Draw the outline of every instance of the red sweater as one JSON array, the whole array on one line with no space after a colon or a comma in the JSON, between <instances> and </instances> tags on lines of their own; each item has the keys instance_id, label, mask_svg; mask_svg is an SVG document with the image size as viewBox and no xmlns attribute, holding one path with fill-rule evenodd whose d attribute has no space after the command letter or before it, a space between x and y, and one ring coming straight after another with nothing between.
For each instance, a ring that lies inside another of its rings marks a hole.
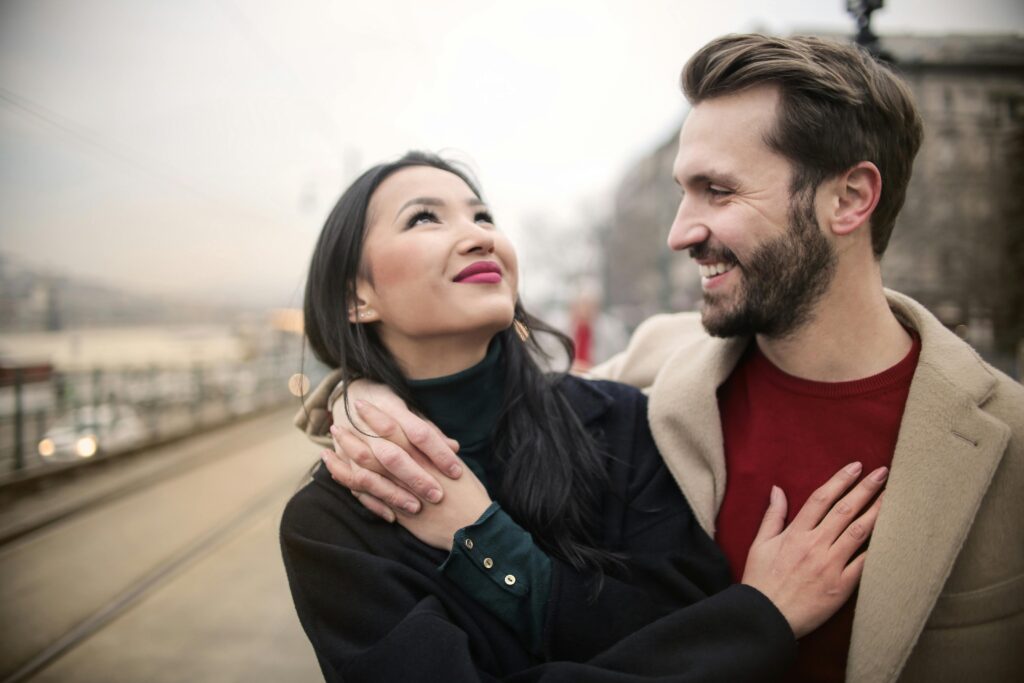
<instances>
[{"instance_id":1,"label":"red sweater","mask_svg":"<svg viewBox=\"0 0 1024 683\"><path fill-rule=\"evenodd\" d=\"M717 518L717 541L730 561L735 581L741 578L749 549L767 506L771 485L779 485L787 495L790 521L812 492L842 467L853 461L862 461L864 475L881 466L890 466L908 392L920 351L920 341L915 337L912 349L901 362L876 376L850 382L826 383L800 379L778 370L753 344L718 392L724 439L727 479L723 503ZM788 681L843 681L852 625L855 599L851 599L837 614L816 631L801 640L797 664Z\"/></svg>"}]
</instances>

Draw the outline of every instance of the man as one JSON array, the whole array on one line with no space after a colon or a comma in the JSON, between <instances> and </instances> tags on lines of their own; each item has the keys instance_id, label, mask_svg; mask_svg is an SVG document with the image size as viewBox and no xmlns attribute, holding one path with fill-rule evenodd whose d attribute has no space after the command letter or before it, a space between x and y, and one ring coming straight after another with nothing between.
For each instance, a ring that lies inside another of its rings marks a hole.
<instances>
[{"instance_id":1,"label":"man","mask_svg":"<svg viewBox=\"0 0 1024 683\"><path fill-rule=\"evenodd\" d=\"M904 84L856 48L809 38L782 39L751 35L721 37L701 49L684 68L683 88L693 107L681 131L674 173L683 195L668 239L671 249L688 252L700 267L705 300L701 314L658 315L639 327L627 350L594 372L650 390L649 419L659 448L701 522L740 572L773 483L787 491L794 511L828 474L853 459L866 467L892 466L886 497L872 540L858 597L821 629L803 641L794 680L904 681L1021 680L1024 667L1024 388L989 366L914 300L883 289L879 264L899 211L922 134L920 119ZM411 449L410 441L445 470L455 462L422 424L389 407L404 431L393 439ZM393 477L427 500L437 482L411 458L382 453ZM420 505L383 478L363 477L357 492L368 506L388 514L370 494L394 504Z\"/></svg>"}]
</instances>

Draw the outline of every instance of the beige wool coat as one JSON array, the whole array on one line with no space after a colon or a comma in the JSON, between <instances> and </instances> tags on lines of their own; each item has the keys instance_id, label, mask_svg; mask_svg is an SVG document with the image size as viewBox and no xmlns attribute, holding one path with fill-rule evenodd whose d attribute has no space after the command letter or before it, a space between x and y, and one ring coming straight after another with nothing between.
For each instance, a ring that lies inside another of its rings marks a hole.
<instances>
[{"instance_id":1,"label":"beige wool coat","mask_svg":"<svg viewBox=\"0 0 1024 683\"><path fill-rule=\"evenodd\" d=\"M886 292L891 308L904 324L921 335L922 348L899 432L884 503L871 541L856 608L847 671L848 683L1024 681L1024 387L982 361L971 347L950 332L920 304L896 292ZM705 529L712 534L727 480L716 391L730 374L750 340L712 338L704 332L696 313L652 317L638 328L627 350L595 369L595 374L650 390L649 419L658 447Z\"/></svg>"}]
</instances>

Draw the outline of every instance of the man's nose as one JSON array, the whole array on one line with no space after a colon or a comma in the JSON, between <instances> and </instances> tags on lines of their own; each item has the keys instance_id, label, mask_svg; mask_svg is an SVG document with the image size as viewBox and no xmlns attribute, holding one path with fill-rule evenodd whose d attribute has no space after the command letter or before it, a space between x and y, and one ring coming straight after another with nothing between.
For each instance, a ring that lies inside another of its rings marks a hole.
<instances>
[{"instance_id":1,"label":"man's nose","mask_svg":"<svg viewBox=\"0 0 1024 683\"><path fill-rule=\"evenodd\" d=\"M697 244L705 242L710 236L710 231L694 212L688 207L686 197L684 197L678 209L669 233L667 242L670 249L674 251L684 251Z\"/></svg>"}]
</instances>

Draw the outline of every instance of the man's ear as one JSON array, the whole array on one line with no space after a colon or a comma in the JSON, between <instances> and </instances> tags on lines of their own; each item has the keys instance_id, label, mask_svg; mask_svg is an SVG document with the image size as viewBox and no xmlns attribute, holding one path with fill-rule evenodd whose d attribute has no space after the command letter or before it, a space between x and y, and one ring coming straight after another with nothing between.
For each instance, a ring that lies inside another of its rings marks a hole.
<instances>
[{"instance_id":1,"label":"man's ear","mask_svg":"<svg viewBox=\"0 0 1024 683\"><path fill-rule=\"evenodd\" d=\"M836 178L831 184L833 195L829 204L831 214L828 223L833 233L842 236L848 235L869 222L880 198L882 187L882 177L876 165L863 160Z\"/></svg>"},{"instance_id":2,"label":"man's ear","mask_svg":"<svg viewBox=\"0 0 1024 683\"><path fill-rule=\"evenodd\" d=\"M350 306L348 313L348 320L353 323L366 323L375 322L380 320L379 314L373 304L374 296L373 288L362 278L357 278L356 295L354 305Z\"/></svg>"}]
</instances>

